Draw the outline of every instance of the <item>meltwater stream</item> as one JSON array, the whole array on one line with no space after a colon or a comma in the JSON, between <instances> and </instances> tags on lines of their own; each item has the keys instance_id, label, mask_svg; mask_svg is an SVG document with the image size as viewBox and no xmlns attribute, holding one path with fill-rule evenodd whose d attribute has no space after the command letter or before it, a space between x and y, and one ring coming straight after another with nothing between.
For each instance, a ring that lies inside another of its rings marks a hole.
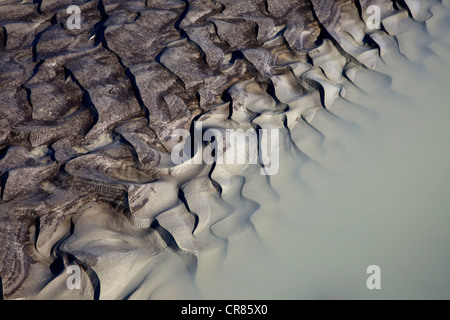
<instances>
[{"instance_id":1,"label":"meltwater stream","mask_svg":"<svg viewBox=\"0 0 450 320\"><path fill-rule=\"evenodd\" d=\"M450 208L450 151L448 139L450 135L450 107L448 91L450 87L449 43L448 40L429 46L438 49L424 61L417 61L420 53L413 47L408 53L414 57L404 55L395 50L385 52L374 71L362 70L347 70L348 82L340 96L330 108L318 110L308 126L294 128L291 133L292 141L286 134L282 140L279 174L269 177L273 190L260 188L259 177L247 176L240 203L244 208L255 201L260 207L250 216L241 215L241 226L249 218L251 223L228 239L226 256L222 261L217 252L204 252L200 254L196 282L202 298L220 299L381 299L450 298L450 250ZM236 231L236 214L226 218L215 210L217 221L212 230L218 236L228 228ZM366 284L368 277L367 268L372 265L380 266L381 274L381 289L369 290ZM294 153L291 140L304 154ZM218 207L216 198L212 197L209 205ZM243 181L236 179L233 183L238 189ZM415 42L414 35L403 41ZM399 36L400 48L403 39Z\"/></svg>"}]
</instances>

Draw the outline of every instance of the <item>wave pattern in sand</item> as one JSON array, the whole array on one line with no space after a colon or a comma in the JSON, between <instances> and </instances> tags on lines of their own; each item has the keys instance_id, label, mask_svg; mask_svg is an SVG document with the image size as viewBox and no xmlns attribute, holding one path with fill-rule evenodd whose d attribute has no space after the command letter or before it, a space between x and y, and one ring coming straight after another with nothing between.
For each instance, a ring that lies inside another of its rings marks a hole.
<instances>
[{"instance_id":1,"label":"wave pattern in sand","mask_svg":"<svg viewBox=\"0 0 450 320\"><path fill-rule=\"evenodd\" d=\"M2 294L5 298L90 298L117 299L168 296L176 298L195 292L200 252L217 252L217 265L226 255L228 240L245 228L254 228L250 219L259 206L244 189L257 190L276 201L278 196L269 176L254 174L262 165L195 164L188 162L175 166L170 161L171 151L177 144L172 138L177 129L193 130L194 121L201 122L205 128L227 129L274 128L280 130L284 148L300 159L311 157L301 146L306 142L314 145L310 152L320 152L322 136L309 125L317 110L327 110L338 97L345 97L344 85L354 81L355 70L370 70L380 63L387 52L394 51L417 63L437 54L448 58L448 51L435 43L448 41L449 1L334 0L199 0L99 1L1 1L0 6L0 171L1 178L0 231L0 270ZM66 270L74 264L82 270L82 290L66 290ZM79 5L81 16L81 29L69 29L66 22L70 15L66 10L70 5ZM371 29L367 25L372 4L380 8L381 28ZM424 33L427 37L398 41L409 29ZM442 23L428 23L437 19Z\"/></svg>"}]
</instances>

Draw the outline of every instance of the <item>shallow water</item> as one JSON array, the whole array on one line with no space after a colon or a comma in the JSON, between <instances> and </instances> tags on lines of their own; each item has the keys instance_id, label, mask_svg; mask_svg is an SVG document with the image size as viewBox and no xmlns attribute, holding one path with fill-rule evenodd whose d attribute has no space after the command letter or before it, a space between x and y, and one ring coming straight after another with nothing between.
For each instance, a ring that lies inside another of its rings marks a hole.
<instances>
[{"instance_id":1,"label":"shallow water","mask_svg":"<svg viewBox=\"0 0 450 320\"><path fill-rule=\"evenodd\" d=\"M450 172L447 167L450 162L450 149L447 144L450 133L450 107L448 95L450 84L449 43L428 38L419 41L428 43L428 47L440 48L440 56L434 52L428 53L425 60L417 61L420 54L414 47L417 36L399 37L400 47L410 46L409 56L393 51L384 55L375 71L361 70L347 75L357 86L348 81L342 94L329 109L320 109L309 124L291 130L292 140L304 154L300 155L293 152L287 135L281 147L279 174L270 177L271 185L279 197L278 201L273 190L259 188L257 173L246 177L246 181L237 210L226 218L216 212L218 219L211 229L216 236L227 238L225 258L213 250L200 253L195 281L201 298L224 299L258 299L262 298L309 299L381 299L450 298L450 253L448 247L450 236L448 229L450 222ZM381 290L368 290L366 268L375 264L381 268ZM253 200L260 206L253 214L246 215L236 211L246 211ZM240 231L227 232L236 222L231 221L233 216L242 227ZM219 206L217 198L211 197L209 204ZM237 189L243 182L237 178L233 183Z\"/></svg>"}]
</instances>

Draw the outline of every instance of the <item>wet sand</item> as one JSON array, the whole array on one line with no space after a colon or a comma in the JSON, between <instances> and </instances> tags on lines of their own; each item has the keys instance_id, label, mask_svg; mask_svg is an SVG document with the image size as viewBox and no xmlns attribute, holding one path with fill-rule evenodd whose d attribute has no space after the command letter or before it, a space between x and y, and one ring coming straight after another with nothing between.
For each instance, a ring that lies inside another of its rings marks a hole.
<instances>
[{"instance_id":1,"label":"wet sand","mask_svg":"<svg viewBox=\"0 0 450 320\"><path fill-rule=\"evenodd\" d=\"M245 51L245 59L255 65L251 71L269 77L274 87L266 88L250 79L235 84L227 92L234 104L216 104L203 114L195 115L192 105L185 105L174 94L163 97L168 105L192 114L208 128L276 128L280 135L279 172L273 175L261 175L261 165L196 164L199 154L181 165L171 165L166 154L148 146L152 133L136 119L116 127L113 136L96 124L89 130L90 143L70 148L70 154L55 153L58 161L67 161L63 169L70 176L70 189L57 189L65 183L64 177L54 183L45 177L46 170L57 170L50 165L31 175L30 185L40 183L50 197L35 207L40 212L58 199L57 214L31 221L27 237L31 253L19 255L14 273L2 267L2 277L20 288L12 290L12 299L393 299L448 299L450 295L448 242L450 173L447 169L450 157L447 139L450 134L450 112L448 94L450 75L449 2L445 1L420 2L424 6L414 7L412 1L406 1L411 8L394 14L388 10L382 22L384 30L367 32L376 49L370 50L357 44L361 32L359 24L349 28L349 34L333 33L305 56L297 57L281 54L275 71L263 61L259 51ZM197 74L188 72L174 62L179 52L185 53L186 39L172 41L167 33L168 45L160 62L174 71L181 82L198 84ZM381 267L381 290L369 290L366 284L370 264ZM69 266L79 266L81 274L81 289L71 290L67 287ZM30 162L46 155L45 138L36 135ZM122 63L130 64L135 83L145 79L132 57L124 53ZM177 118L168 126L161 125L154 131L168 136L176 126L185 126L185 118ZM11 168L5 184L16 181L27 172ZM3 224L1 230L12 237L22 229L13 224ZM21 192L2 186L2 199L12 199ZM141 92L144 101L160 83L152 82ZM200 42L203 34L191 31L191 37L209 49L210 42ZM7 203L0 210L15 213L17 202ZM72 201L69 192L83 193L83 201ZM74 63L74 74L67 68L67 80L80 76ZM190 85L180 86L178 79L170 90L188 90ZM216 63L209 54L197 63ZM26 273L24 283L15 284L20 273ZM66 141L54 146L55 150L65 150ZM265 43L270 48L277 47L277 39ZM163 140L164 148L171 149L174 143ZM109 119L104 109L96 117ZM332 36L339 40L341 45L331 42ZM102 100L93 96L93 102L100 104ZM9 165L6 153L2 165ZM50 68L46 61L41 68Z\"/></svg>"}]
</instances>

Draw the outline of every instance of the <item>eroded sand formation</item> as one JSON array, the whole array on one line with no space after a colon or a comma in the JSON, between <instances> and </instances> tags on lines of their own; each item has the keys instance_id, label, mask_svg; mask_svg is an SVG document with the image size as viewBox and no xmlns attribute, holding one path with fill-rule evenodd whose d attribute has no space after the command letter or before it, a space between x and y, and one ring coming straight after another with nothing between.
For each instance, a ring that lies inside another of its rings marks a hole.
<instances>
[{"instance_id":1,"label":"eroded sand formation","mask_svg":"<svg viewBox=\"0 0 450 320\"><path fill-rule=\"evenodd\" d=\"M225 214L232 214L235 203L249 217L258 207L257 203L246 201L230 181L243 178L247 166L171 164L170 155L175 143L171 138L177 128L192 130L193 121L202 121L205 128L280 128L289 132L312 119L316 109L330 107L336 97L343 94L341 83L352 79L353 69L372 69L385 51L399 49L395 38L417 21L427 27L426 20L449 9L448 1L388 0L245 0L45 1L2 1L0 8L0 161L1 189L0 222L0 269L2 296L8 298L128 298L141 286L150 292L171 280L171 274L186 272L179 285L194 286L191 276L196 273L198 252L213 247L226 247L226 241L236 230L213 230L212 208L206 202L207 195L215 195ZM78 265L84 273L82 291L66 290L66 268L71 265ZM69 5L78 5L81 10L81 29L69 30L66 25ZM366 23L370 5L380 6L382 24L380 29L369 29ZM270 188L270 178L261 177L259 188ZM443 36L442 30L429 29L437 37Z\"/></svg>"}]
</instances>

